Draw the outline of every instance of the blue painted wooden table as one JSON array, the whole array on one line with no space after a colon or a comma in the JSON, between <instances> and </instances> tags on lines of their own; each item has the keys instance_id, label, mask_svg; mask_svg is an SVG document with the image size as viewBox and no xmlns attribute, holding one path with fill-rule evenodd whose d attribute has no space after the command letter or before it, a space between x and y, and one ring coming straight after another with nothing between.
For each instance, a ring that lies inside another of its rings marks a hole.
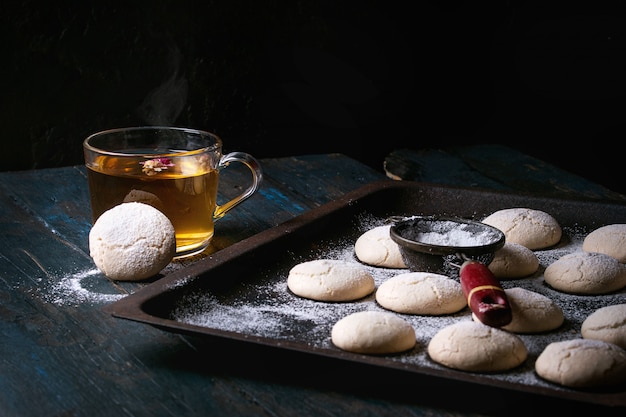
<instances>
[{"instance_id":1,"label":"blue painted wooden table","mask_svg":"<svg viewBox=\"0 0 626 417\"><path fill-rule=\"evenodd\" d=\"M0 417L57 416L234 416L321 416L520 415L556 405L560 413L589 411L620 414L624 411L532 397L532 404L524 394L490 390L460 388L453 383L434 381L392 370L374 369L337 360L220 339L206 339L175 334L133 322L116 319L103 311L103 307L145 286L151 282L113 282L100 275L89 255L88 236L91 225L85 167L71 167L0 173L0 386ZM341 154L308 155L261 160L265 178L259 192L216 224L216 239L205 255L170 264L162 274L178 270L246 238L277 225L374 181L404 178L453 185L552 193L560 196L608 199L626 203L625 197L504 148L392 153L388 158L384 169L375 170ZM237 176L222 179L221 194L237 184ZM527 165L509 164L523 159ZM501 162L495 165L488 155Z\"/></svg>"}]
</instances>

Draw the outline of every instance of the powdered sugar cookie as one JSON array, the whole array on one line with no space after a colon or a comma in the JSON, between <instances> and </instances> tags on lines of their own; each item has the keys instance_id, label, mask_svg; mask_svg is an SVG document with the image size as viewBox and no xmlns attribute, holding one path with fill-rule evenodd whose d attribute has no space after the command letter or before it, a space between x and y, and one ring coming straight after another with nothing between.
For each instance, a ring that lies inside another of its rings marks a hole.
<instances>
[{"instance_id":1,"label":"powdered sugar cookie","mask_svg":"<svg viewBox=\"0 0 626 417\"><path fill-rule=\"evenodd\" d=\"M615 258L622 263L626 263L626 224L610 224L594 230L586 236L583 242L583 250L589 252L597 252L606 254Z\"/></svg>"},{"instance_id":2,"label":"powdered sugar cookie","mask_svg":"<svg viewBox=\"0 0 626 417\"><path fill-rule=\"evenodd\" d=\"M504 289L511 309L512 319L510 323L500 328L515 333L539 333L553 330L561 326L564 321L564 314L561 308L551 299L541 294L519 287ZM479 321L476 315L472 314L474 320Z\"/></svg>"},{"instance_id":3,"label":"powdered sugar cookie","mask_svg":"<svg viewBox=\"0 0 626 417\"><path fill-rule=\"evenodd\" d=\"M355 243L355 254L360 261L367 264L375 266L391 268L407 268L403 260L398 244L391 239L389 232L391 225L382 225L369 230L362 234Z\"/></svg>"},{"instance_id":4,"label":"powdered sugar cookie","mask_svg":"<svg viewBox=\"0 0 626 417\"><path fill-rule=\"evenodd\" d=\"M376 293L376 301L384 308L400 313L408 314L435 315L449 314L462 310L467 304L460 283L445 275L423 272L413 272L398 275L388 279L380 285Z\"/></svg>"},{"instance_id":5,"label":"powdered sugar cookie","mask_svg":"<svg viewBox=\"0 0 626 417\"><path fill-rule=\"evenodd\" d=\"M603 307L598 309L589 315L583 322L581 328L581 333L583 338L601 340L615 344L626 349L626 304L616 304Z\"/></svg>"},{"instance_id":6,"label":"powdered sugar cookie","mask_svg":"<svg viewBox=\"0 0 626 417\"><path fill-rule=\"evenodd\" d=\"M521 244L510 242L505 242L505 245L494 253L494 257L488 268L498 279L512 279L526 277L536 272L539 266L539 260L534 252Z\"/></svg>"},{"instance_id":7,"label":"powdered sugar cookie","mask_svg":"<svg viewBox=\"0 0 626 417\"><path fill-rule=\"evenodd\" d=\"M535 371L542 378L560 385L571 387L591 387L615 385L626 381L626 351L618 346L604 341L591 339L573 339L564 341L549 343L536 359L535 366Z\"/></svg>"},{"instance_id":8,"label":"powdered sugar cookie","mask_svg":"<svg viewBox=\"0 0 626 417\"><path fill-rule=\"evenodd\" d=\"M547 267L544 272L545 282L558 291L575 294L605 294L616 291L626 286L626 265L619 262L614 258L603 253L579 251L562 256Z\"/></svg>"},{"instance_id":9,"label":"powdered sugar cookie","mask_svg":"<svg viewBox=\"0 0 626 417\"><path fill-rule=\"evenodd\" d=\"M414 347L416 343L415 331L411 324L393 313L378 311L361 311L347 316L336 322L331 331L331 339L333 344L343 350L359 353L370 354L388 354L406 351Z\"/></svg>"},{"instance_id":10,"label":"powdered sugar cookie","mask_svg":"<svg viewBox=\"0 0 626 417\"><path fill-rule=\"evenodd\" d=\"M482 222L497 228L504 233L507 242L516 243L520 244L532 250L547 248L556 244L560 241L562 235L562 231L561 227L555 218L549 214L539 210L528 208L510 208L496 211L482 220Z\"/></svg>"},{"instance_id":11,"label":"powdered sugar cookie","mask_svg":"<svg viewBox=\"0 0 626 417\"><path fill-rule=\"evenodd\" d=\"M141 280L156 275L173 259L176 249L176 243L174 227L166 216L154 207L146 204L135 202L121 204L112 208L105 212L97 219L89 233L89 240L90 254L98 268L109 278L122 281L130 281Z\"/></svg>"},{"instance_id":12,"label":"powdered sugar cookie","mask_svg":"<svg viewBox=\"0 0 626 417\"><path fill-rule=\"evenodd\" d=\"M428 354L432 360L447 367L466 371L481 372L495 372L508 370L519 366L526 360L528 353L525 345L521 338L515 334L477 322L465 320L447 326L438 331L428 344Z\"/></svg>"},{"instance_id":13,"label":"powdered sugar cookie","mask_svg":"<svg viewBox=\"0 0 626 417\"><path fill-rule=\"evenodd\" d=\"M298 264L290 270L287 281L288 287L294 294L302 297L320 301L349 301L364 297L372 293L375 288L375 281L369 272L359 264L340 260L326 259L319 259Z\"/></svg>"}]
</instances>

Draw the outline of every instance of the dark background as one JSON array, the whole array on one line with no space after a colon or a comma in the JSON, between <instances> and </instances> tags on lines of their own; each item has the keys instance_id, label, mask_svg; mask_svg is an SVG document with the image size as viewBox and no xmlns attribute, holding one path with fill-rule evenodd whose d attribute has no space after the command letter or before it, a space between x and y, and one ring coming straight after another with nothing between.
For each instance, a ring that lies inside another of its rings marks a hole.
<instances>
[{"instance_id":1,"label":"dark background","mask_svg":"<svg viewBox=\"0 0 626 417\"><path fill-rule=\"evenodd\" d=\"M110 128L141 125L174 125L213 131L224 139L225 151L242 150L261 158L310 153L342 152L382 171L385 156L395 148L435 148L461 144L496 143L511 146L625 194L622 147L626 112L626 16L616 7L593 1L583 6L560 2L533 1L441 2L256 0L252 1L81 1L7 0L0 2L0 92L0 123L4 153L2 170L18 170L82 164L82 139L92 132Z\"/></svg>"}]
</instances>

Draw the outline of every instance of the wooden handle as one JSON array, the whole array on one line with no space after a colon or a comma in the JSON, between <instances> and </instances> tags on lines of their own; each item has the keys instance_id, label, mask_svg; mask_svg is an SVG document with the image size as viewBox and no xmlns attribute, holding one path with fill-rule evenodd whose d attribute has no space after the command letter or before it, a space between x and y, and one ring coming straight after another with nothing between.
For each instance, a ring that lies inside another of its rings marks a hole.
<instances>
[{"instance_id":1,"label":"wooden handle","mask_svg":"<svg viewBox=\"0 0 626 417\"><path fill-rule=\"evenodd\" d=\"M492 327L501 327L511 322L512 318L512 314L506 294L497 279L489 269L481 263L474 261L465 261L460 268L460 280L463 292L467 300L468 305L472 311L481 322Z\"/></svg>"}]
</instances>

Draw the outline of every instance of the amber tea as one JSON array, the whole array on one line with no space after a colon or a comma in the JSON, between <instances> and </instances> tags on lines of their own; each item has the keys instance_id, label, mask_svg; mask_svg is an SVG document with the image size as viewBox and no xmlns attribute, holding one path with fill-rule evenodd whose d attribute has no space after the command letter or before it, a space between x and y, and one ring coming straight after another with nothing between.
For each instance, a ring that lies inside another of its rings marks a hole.
<instances>
[{"instance_id":1,"label":"amber tea","mask_svg":"<svg viewBox=\"0 0 626 417\"><path fill-rule=\"evenodd\" d=\"M119 204L126 202L139 202L148 204L163 212L171 221L176 232L177 258L188 256L205 250L214 234L214 221L255 192L261 180L261 171L257 161L248 154L237 152L221 155L221 140L210 133L186 129L147 127L120 129L94 134L85 140L85 155L93 221L95 222L101 214ZM217 204L219 172L233 161L245 163L253 174L253 183L245 192L221 206Z\"/></svg>"},{"instance_id":2,"label":"amber tea","mask_svg":"<svg viewBox=\"0 0 626 417\"><path fill-rule=\"evenodd\" d=\"M176 231L177 251L182 252L194 251L200 247L204 248L214 234L213 214L216 205L218 174L216 169L204 168L200 165L188 167L184 173L178 165L190 165L174 158L170 159L167 170L150 171L153 167L144 168L139 160L123 160L114 156L102 156L97 164L105 170L88 169L88 179L92 205L93 222L105 211L120 203L134 201L149 204L163 212L171 221ZM148 159L144 166L152 161Z\"/></svg>"}]
</instances>

